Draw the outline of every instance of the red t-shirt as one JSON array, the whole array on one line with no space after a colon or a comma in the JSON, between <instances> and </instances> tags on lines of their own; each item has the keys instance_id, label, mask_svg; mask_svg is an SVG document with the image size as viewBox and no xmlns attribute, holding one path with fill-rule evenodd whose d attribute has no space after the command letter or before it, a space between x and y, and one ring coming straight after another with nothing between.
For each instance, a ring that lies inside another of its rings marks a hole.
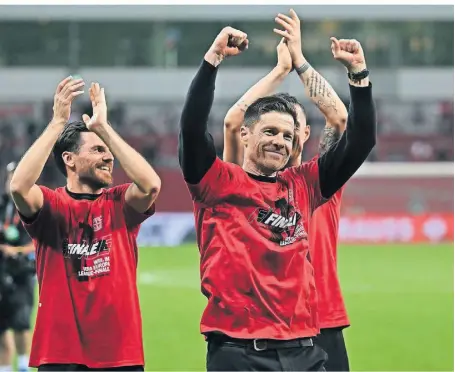
<instances>
[{"instance_id":1,"label":"red t-shirt","mask_svg":"<svg viewBox=\"0 0 455 372\"><path fill-rule=\"evenodd\" d=\"M319 186L318 162L314 161L280 172L275 183L255 180L237 165L226 163L217 158L198 185L187 185L193 198L198 244L201 256L202 293L209 299L201 321L201 333L218 331L232 337L243 338L291 339L318 335L319 328L317 322L313 270L309 259L308 224L312 211L323 202Z\"/></svg>"},{"instance_id":2,"label":"red t-shirt","mask_svg":"<svg viewBox=\"0 0 455 372\"><path fill-rule=\"evenodd\" d=\"M141 318L136 281L138 254L136 239L140 224L154 212L154 206L144 214L138 213L125 202L125 194L129 184L106 189L96 200L76 199L70 196L64 187L53 190L40 186L44 196L44 204L38 215L31 224L23 223L36 246L36 263L39 286L39 304L30 357L30 366L37 367L42 364L54 363L63 364L71 363L87 365L92 368L102 368L144 364Z\"/></svg>"},{"instance_id":3,"label":"red t-shirt","mask_svg":"<svg viewBox=\"0 0 455 372\"><path fill-rule=\"evenodd\" d=\"M309 237L312 262L315 274L315 278L318 300L318 314L320 326L322 328L344 327L349 325L349 321L342 294L337 271L337 245L340 215L341 200L344 187L339 190L323 205L315 211L311 220Z\"/></svg>"}]
</instances>

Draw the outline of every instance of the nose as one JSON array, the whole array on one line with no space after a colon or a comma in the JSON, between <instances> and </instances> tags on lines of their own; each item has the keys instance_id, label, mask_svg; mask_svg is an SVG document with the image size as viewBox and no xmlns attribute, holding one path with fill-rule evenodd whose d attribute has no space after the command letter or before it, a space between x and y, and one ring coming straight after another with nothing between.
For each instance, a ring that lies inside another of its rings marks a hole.
<instances>
[{"instance_id":1,"label":"nose","mask_svg":"<svg viewBox=\"0 0 455 372\"><path fill-rule=\"evenodd\" d=\"M284 136L281 134L275 135L272 141L272 144L278 148L279 149L281 149L285 147L285 143Z\"/></svg>"},{"instance_id":2,"label":"nose","mask_svg":"<svg viewBox=\"0 0 455 372\"><path fill-rule=\"evenodd\" d=\"M103 157L103 161L109 163L113 162L114 158L112 153L110 151L106 151Z\"/></svg>"}]
</instances>

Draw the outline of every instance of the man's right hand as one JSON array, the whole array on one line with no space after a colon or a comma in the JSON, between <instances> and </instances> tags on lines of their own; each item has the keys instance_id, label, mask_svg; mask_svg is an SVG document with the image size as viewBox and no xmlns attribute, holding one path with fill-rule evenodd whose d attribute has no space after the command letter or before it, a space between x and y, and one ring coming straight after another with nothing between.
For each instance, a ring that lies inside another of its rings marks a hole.
<instances>
[{"instance_id":1,"label":"man's right hand","mask_svg":"<svg viewBox=\"0 0 455 372\"><path fill-rule=\"evenodd\" d=\"M82 89L85 84L82 79L74 79L70 76L59 83L57 87L56 92L54 96L53 117L52 121L57 123L66 124L70 118L71 110L71 105L74 99L85 92Z\"/></svg>"},{"instance_id":2,"label":"man's right hand","mask_svg":"<svg viewBox=\"0 0 455 372\"><path fill-rule=\"evenodd\" d=\"M282 72L286 73L286 74L290 72L292 68L292 60L291 55L287 46L284 37L280 42L277 47L277 55L278 59L277 66Z\"/></svg>"},{"instance_id":3,"label":"man's right hand","mask_svg":"<svg viewBox=\"0 0 455 372\"><path fill-rule=\"evenodd\" d=\"M212 45L208 51L205 56L205 60L216 68L226 57L238 55L244 50L248 48L248 43L247 34L239 30L235 29L231 27L224 27L215 39Z\"/></svg>"},{"instance_id":4,"label":"man's right hand","mask_svg":"<svg viewBox=\"0 0 455 372\"><path fill-rule=\"evenodd\" d=\"M302 53L301 26L299 17L293 9L290 9L290 16L279 13L275 19L275 22L282 26L285 30L281 30L276 28L275 27L273 31L284 38L289 49L290 54L292 58L293 65L297 68L301 66L306 61Z\"/></svg>"}]
</instances>

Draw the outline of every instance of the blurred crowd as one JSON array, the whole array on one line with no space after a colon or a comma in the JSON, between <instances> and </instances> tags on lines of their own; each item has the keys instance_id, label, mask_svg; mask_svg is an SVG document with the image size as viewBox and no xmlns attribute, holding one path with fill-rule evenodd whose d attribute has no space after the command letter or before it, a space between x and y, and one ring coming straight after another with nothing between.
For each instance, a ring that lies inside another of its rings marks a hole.
<instances>
[{"instance_id":1,"label":"blurred crowd","mask_svg":"<svg viewBox=\"0 0 455 372\"><path fill-rule=\"evenodd\" d=\"M368 160L385 162L404 161L453 161L453 136L454 122L453 101L413 101L401 102L390 100L376 100L378 115L378 143ZM136 148L157 168L174 168L178 167L177 150L177 142L178 124L183 102L119 102L110 104L109 118L116 130ZM52 102L40 103L0 103L0 165L3 169L11 161L19 159L46 126L52 114ZM312 135L304 150L304 156L307 160L316 152L320 133L324 125L324 120L318 109L308 102L303 101L306 109L308 122L311 126ZM221 157L223 149L223 119L232 102L215 102L209 122L210 129ZM59 185L62 181L51 158L44 171L42 182L49 185ZM80 103L73 108L72 120L80 120L82 113L90 113L91 107L85 103Z\"/></svg>"}]
</instances>

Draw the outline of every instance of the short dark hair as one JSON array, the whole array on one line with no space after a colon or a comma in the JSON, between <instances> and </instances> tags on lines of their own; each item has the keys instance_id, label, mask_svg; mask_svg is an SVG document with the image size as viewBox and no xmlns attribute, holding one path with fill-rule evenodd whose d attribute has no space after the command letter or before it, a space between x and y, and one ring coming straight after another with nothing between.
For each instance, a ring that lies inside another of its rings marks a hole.
<instances>
[{"instance_id":1,"label":"short dark hair","mask_svg":"<svg viewBox=\"0 0 455 372\"><path fill-rule=\"evenodd\" d=\"M54 146L53 151L54 158L56 162L58 168L66 177L67 175L66 167L62 157L63 152L68 151L77 153L79 150L81 143L80 144L81 133L86 132L90 132L83 121L74 121L76 122L67 123L64 129L57 140Z\"/></svg>"},{"instance_id":2,"label":"short dark hair","mask_svg":"<svg viewBox=\"0 0 455 372\"><path fill-rule=\"evenodd\" d=\"M275 96L284 99L293 104L296 105L300 106L300 107L305 115L307 114L303 105L296 97L291 95L287 93L278 93L273 96Z\"/></svg>"},{"instance_id":3,"label":"short dark hair","mask_svg":"<svg viewBox=\"0 0 455 372\"><path fill-rule=\"evenodd\" d=\"M281 97L275 96L267 96L258 99L249 106L245 113L243 125L247 127L251 127L260 120L262 115L271 112L286 113L292 116L296 128L299 124L297 120L297 114L294 105L290 102Z\"/></svg>"}]
</instances>

